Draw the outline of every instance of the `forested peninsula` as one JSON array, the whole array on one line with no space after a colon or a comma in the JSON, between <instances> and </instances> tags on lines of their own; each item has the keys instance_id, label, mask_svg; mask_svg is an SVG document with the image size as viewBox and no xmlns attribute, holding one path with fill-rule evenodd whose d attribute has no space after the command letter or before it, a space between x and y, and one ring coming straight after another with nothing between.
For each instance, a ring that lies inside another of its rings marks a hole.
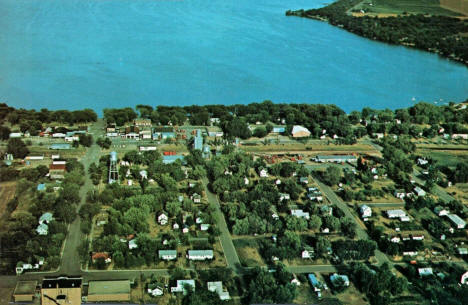
<instances>
[{"instance_id":1,"label":"forested peninsula","mask_svg":"<svg viewBox=\"0 0 468 305\"><path fill-rule=\"evenodd\" d=\"M303 9L294 11L288 10L285 16L293 16L304 17L324 21L358 35L371 39L392 44L402 45L439 54L443 57L458 61L468 66L468 19L459 18L444 16L417 14L403 14L388 17L366 16L359 17L351 15L350 10L361 2L361 0L340 0L322 8L305 10Z\"/></svg>"}]
</instances>

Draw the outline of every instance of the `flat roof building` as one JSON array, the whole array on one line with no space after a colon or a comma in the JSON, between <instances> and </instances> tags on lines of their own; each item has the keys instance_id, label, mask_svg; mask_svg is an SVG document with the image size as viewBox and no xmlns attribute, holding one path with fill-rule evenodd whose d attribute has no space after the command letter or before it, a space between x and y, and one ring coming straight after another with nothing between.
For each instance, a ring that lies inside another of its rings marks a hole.
<instances>
[{"instance_id":1,"label":"flat roof building","mask_svg":"<svg viewBox=\"0 0 468 305\"><path fill-rule=\"evenodd\" d=\"M60 277L56 278L47 278L43 280L41 288L41 305L53 305L62 304L79 305L81 304L82 282L82 278L77 278Z\"/></svg>"},{"instance_id":2,"label":"flat roof building","mask_svg":"<svg viewBox=\"0 0 468 305\"><path fill-rule=\"evenodd\" d=\"M130 301L130 280L115 280L113 281L90 281L89 284L87 300L92 302L101 301Z\"/></svg>"},{"instance_id":3,"label":"flat roof building","mask_svg":"<svg viewBox=\"0 0 468 305\"><path fill-rule=\"evenodd\" d=\"M37 284L37 281L18 281L15 289L13 295L15 303L16 302L32 302L35 295L36 288Z\"/></svg>"}]
</instances>

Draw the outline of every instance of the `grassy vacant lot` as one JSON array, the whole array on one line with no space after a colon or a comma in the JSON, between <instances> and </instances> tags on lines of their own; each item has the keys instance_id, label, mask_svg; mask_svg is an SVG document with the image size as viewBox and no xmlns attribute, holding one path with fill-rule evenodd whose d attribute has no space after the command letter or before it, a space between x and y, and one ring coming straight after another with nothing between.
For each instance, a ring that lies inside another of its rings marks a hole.
<instances>
[{"instance_id":1,"label":"grassy vacant lot","mask_svg":"<svg viewBox=\"0 0 468 305\"><path fill-rule=\"evenodd\" d=\"M430 157L437 161L439 166L444 166L455 167L458 163L463 162L468 162L468 147L466 150L465 148L457 150L444 150L422 149L418 149L417 152L419 154Z\"/></svg>"},{"instance_id":2,"label":"grassy vacant lot","mask_svg":"<svg viewBox=\"0 0 468 305\"><path fill-rule=\"evenodd\" d=\"M261 266L265 265L265 264L260 254L259 254L257 241L253 237L248 239L233 239L233 242L239 257L240 261L242 265L248 267Z\"/></svg>"},{"instance_id":3,"label":"grassy vacant lot","mask_svg":"<svg viewBox=\"0 0 468 305\"><path fill-rule=\"evenodd\" d=\"M280 144L262 145L264 144L256 145L243 145L242 148L244 151L251 152L275 152L279 154L286 152L292 154L299 153L310 152L310 154L331 153L340 154L348 154L356 152L373 152L377 150L370 145L366 144L344 145L338 145L332 144L328 145L324 144L319 145L315 145L298 143L292 144Z\"/></svg>"},{"instance_id":4,"label":"grassy vacant lot","mask_svg":"<svg viewBox=\"0 0 468 305\"><path fill-rule=\"evenodd\" d=\"M453 195L456 199L463 203L463 204L468 205L468 183L458 183L453 186L446 189L449 193ZM455 195L452 194L456 193L455 194Z\"/></svg>"},{"instance_id":5,"label":"grassy vacant lot","mask_svg":"<svg viewBox=\"0 0 468 305\"><path fill-rule=\"evenodd\" d=\"M459 16L462 14L441 7L439 0L365 0L358 5L353 9L363 10L367 13L372 14L404 14L402 13L421 14L439 15L448 16Z\"/></svg>"}]
</instances>

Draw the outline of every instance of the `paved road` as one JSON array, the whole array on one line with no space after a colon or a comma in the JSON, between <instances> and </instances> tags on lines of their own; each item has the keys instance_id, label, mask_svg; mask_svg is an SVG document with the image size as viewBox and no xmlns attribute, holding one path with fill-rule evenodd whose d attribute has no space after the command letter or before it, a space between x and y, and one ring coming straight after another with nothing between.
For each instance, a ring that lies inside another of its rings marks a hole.
<instances>
[{"instance_id":1,"label":"paved road","mask_svg":"<svg viewBox=\"0 0 468 305\"><path fill-rule=\"evenodd\" d=\"M68 234L66 238L60 266L59 267L58 273L63 274L79 274L81 270L80 265L80 260L77 249L84 236L81 232L80 227L81 222L80 217L77 217L74 222L70 224ZM100 156L100 147L94 143L87 151L80 161L84 165L86 174L90 165L91 164L98 161ZM93 185L87 173L85 176L85 184L81 187L80 192L81 200L77 208L77 212L86 201L86 195L88 191L93 189ZM94 134L96 139L103 130L104 124L102 120L100 120L90 127L90 133Z\"/></svg>"},{"instance_id":2,"label":"paved road","mask_svg":"<svg viewBox=\"0 0 468 305\"><path fill-rule=\"evenodd\" d=\"M370 238L367 233L365 225L362 222L351 210L335 193L330 187L315 179L316 182L320 187L323 191L325 195L329 200L332 204L336 204L344 213L347 217L351 219L356 223L356 227L357 237L360 239L364 239L369 240ZM388 258L384 253L377 249L375 251L375 256L377 260L379 266L386 263L392 264Z\"/></svg>"},{"instance_id":3,"label":"paved road","mask_svg":"<svg viewBox=\"0 0 468 305\"><path fill-rule=\"evenodd\" d=\"M220 208L220 204L217 196L208 190L207 184L207 180L205 177L204 181L204 185L208 200L211 203L215 206L215 216L217 223L217 225L221 233L219 237L228 266L237 272L240 272L240 261L238 257L237 252L233 244L231 236L228 228L223 214Z\"/></svg>"}]
</instances>

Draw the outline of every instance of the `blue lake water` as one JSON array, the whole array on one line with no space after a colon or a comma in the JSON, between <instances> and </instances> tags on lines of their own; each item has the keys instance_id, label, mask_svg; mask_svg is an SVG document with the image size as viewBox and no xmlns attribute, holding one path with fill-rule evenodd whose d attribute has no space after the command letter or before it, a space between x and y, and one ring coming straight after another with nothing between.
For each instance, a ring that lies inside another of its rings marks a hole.
<instances>
[{"instance_id":1,"label":"blue lake water","mask_svg":"<svg viewBox=\"0 0 468 305\"><path fill-rule=\"evenodd\" d=\"M103 108L133 106L140 104L158 105L227 104L258 102L268 99L276 102L333 103L348 111L361 109L366 106L377 108L398 108L408 106L419 100L434 102L462 101L468 98L468 69L464 66L441 58L436 55L368 40L322 22L294 17L284 17L285 10L316 7L327 2L315 0L74 0L0 0L0 101L16 107L62 109L79 109L90 107L100 112Z\"/></svg>"}]
</instances>

